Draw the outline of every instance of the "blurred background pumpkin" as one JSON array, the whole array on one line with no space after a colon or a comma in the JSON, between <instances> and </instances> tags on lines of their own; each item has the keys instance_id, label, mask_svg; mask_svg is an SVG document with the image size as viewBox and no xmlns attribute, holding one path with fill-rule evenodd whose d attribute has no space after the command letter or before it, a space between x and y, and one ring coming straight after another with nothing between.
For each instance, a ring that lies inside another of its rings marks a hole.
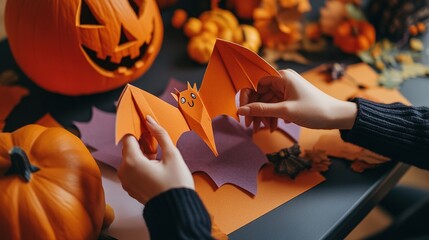
<instances>
[{"instance_id":1,"label":"blurred background pumpkin","mask_svg":"<svg viewBox=\"0 0 429 240\"><path fill-rule=\"evenodd\" d=\"M97 93L113 89L136 79L148 70L158 53L162 42L163 31L162 20L155 0L118 0L114 1L102 0L73 0L67 1L55 0L51 1L13 0L6 3L5 24L11 50L16 61L27 76L44 89L54 92L69 95L77 95Z\"/></svg>"}]
</instances>

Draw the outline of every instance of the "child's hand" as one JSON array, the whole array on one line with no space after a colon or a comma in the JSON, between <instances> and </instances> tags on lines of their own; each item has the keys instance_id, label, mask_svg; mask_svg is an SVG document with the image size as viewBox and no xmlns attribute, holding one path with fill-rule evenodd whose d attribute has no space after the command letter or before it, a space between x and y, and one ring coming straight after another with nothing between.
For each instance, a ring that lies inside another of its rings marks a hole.
<instances>
[{"instance_id":1,"label":"child's hand","mask_svg":"<svg viewBox=\"0 0 429 240\"><path fill-rule=\"evenodd\" d=\"M355 103L338 100L324 93L310 83L293 70L288 69L279 71L283 78L273 77L268 77L260 80L257 93L248 89L242 90L240 96L240 102L241 106L238 110L238 114L246 116L246 124L248 125L253 121L255 130L257 130L261 122L268 126L272 129L276 127L277 118L281 118L286 122L292 122L304 127L319 129L352 129L357 113L357 107Z\"/></svg>"},{"instance_id":2,"label":"child's hand","mask_svg":"<svg viewBox=\"0 0 429 240\"><path fill-rule=\"evenodd\" d=\"M123 139L123 159L120 167L118 170L118 175L124 189L132 197L144 204L150 199L167 190L175 188L187 188L194 189L194 182L192 176L181 155L177 148L173 144L167 132L149 116L147 116L147 124L150 131L157 141L162 151L163 156L161 160L152 160L146 157L142 152L136 138L130 135L126 135Z\"/></svg>"}]
</instances>

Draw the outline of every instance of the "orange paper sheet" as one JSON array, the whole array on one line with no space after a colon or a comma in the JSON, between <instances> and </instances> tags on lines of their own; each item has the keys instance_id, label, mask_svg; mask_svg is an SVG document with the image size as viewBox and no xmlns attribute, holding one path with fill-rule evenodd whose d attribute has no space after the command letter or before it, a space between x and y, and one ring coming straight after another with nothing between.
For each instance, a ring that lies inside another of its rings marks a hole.
<instances>
[{"instance_id":1,"label":"orange paper sheet","mask_svg":"<svg viewBox=\"0 0 429 240\"><path fill-rule=\"evenodd\" d=\"M325 72L324 74L322 71L324 67L320 66L308 71L303 73L302 76L314 85L324 92L332 96L342 100L346 100L353 97L358 96L361 91L358 87L358 85L363 86L368 89L378 88L378 75L370 66L365 63L358 63L349 65L346 70L346 75L340 79L330 82L326 81L327 77Z\"/></svg>"},{"instance_id":2,"label":"orange paper sheet","mask_svg":"<svg viewBox=\"0 0 429 240\"><path fill-rule=\"evenodd\" d=\"M356 97L360 97L368 99L372 101L389 104L389 103L400 102L406 105L411 105L411 103L396 89L387 89L383 87L377 87L379 86L375 87L364 90L359 91Z\"/></svg>"},{"instance_id":3,"label":"orange paper sheet","mask_svg":"<svg viewBox=\"0 0 429 240\"><path fill-rule=\"evenodd\" d=\"M345 100L357 94L358 88L355 83L354 83L349 80L342 79L330 82L326 81L327 74L322 72L324 66L320 66L308 71L302 73L302 76L314 85L324 92L336 98Z\"/></svg>"},{"instance_id":4,"label":"orange paper sheet","mask_svg":"<svg viewBox=\"0 0 429 240\"><path fill-rule=\"evenodd\" d=\"M356 63L358 64L353 64L348 66L346 70L346 75L348 75L342 78L350 77L360 85L365 86L363 87L370 88L377 87L378 85L378 75L368 64L364 63Z\"/></svg>"},{"instance_id":5,"label":"orange paper sheet","mask_svg":"<svg viewBox=\"0 0 429 240\"><path fill-rule=\"evenodd\" d=\"M268 164L260 170L258 177L258 190L256 195L252 197L233 185L227 184L215 190L217 188L207 175L200 173L194 174L196 189L210 213L214 216L214 220L219 226L221 230L228 234L234 231L275 208L308 190L325 180L324 177L317 172L304 171L293 181L288 176L280 176L276 174L272 165ZM286 147L290 147L293 143L292 139L280 131L275 131L271 134L269 130L264 129L253 135L254 142L266 153L274 152Z\"/></svg>"},{"instance_id":6,"label":"orange paper sheet","mask_svg":"<svg viewBox=\"0 0 429 240\"><path fill-rule=\"evenodd\" d=\"M269 165L262 168L258 176L258 194L253 198L237 188L231 185L225 185L214 192L215 187L211 183L207 176L202 174L194 174L196 189L210 213L214 215L214 220L219 226L221 230L228 234L277 207L286 202L310 189L325 180L318 172L303 172L294 180L284 176L275 175L273 165Z\"/></svg>"},{"instance_id":7,"label":"orange paper sheet","mask_svg":"<svg viewBox=\"0 0 429 240\"><path fill-rule=\"evenodd\" d=\"M326 134L321 136L318 141L314 146L315 149L321 149L325 150L327 155L342 158L353 161L358 160L366 162L372 164L377 164L389 161L389 159L383 156L370 151L353 144L347 143L342 140L338 130L336 134Z\"/></svg>"}]
</instances>

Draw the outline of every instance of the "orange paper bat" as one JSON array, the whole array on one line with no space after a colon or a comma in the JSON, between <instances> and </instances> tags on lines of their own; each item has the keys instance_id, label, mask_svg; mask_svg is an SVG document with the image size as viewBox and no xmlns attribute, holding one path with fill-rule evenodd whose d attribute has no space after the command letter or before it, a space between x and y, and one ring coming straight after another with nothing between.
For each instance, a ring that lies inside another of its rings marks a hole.
<instances>
[{"instance_id":1,"label":"orange paper bat","mask_svg":"<svg viewBox=\"0 0 429 240\"><path fill-rule=\"evenodd\" d=\"M174 107L155 96L145 91L130 85L125 87L119 100L117 109L116 130L116 144L128 133L138 138L146 153L155 153L157 149L157 144L155 140L149 133L145 121L146 115L152 116L169 134L175 145L183 132L194 130L204 141L216 156L218 155L214 139L212 125L212 119L219 115L227 115L239 120L237 113L235 97L239 90L246 88L257 90L257 85L260 79L267 76L273 76L280 77L279 73L270 65L253 52L237 44L218 39L216 43L199 91L197 89L195 83L193 87L188 83L188 89L181 92L171 93L178 103L178 108Z\"/></svg>"}]
</instances>

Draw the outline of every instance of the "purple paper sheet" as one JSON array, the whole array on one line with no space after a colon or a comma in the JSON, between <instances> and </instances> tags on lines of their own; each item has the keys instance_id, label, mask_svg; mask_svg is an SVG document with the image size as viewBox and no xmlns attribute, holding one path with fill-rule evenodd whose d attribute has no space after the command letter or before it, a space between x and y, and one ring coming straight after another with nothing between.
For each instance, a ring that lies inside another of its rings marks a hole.
<instances>
[{"instance_id":1,"label":"purple paper sheet","mask_svg":"<svg viewBox=\"0 0 429 240\"><path fill-rule=\"evenodd\" d=\"M92 119L88 122L74 122L81 134L81 138L83 142L87 145L92 147L96 149L92 154L94 158L111 166L117 169L119 166L122 159L122 144L115 145L115 124L116 114L102 111L94 107L92 109Z\"/></svg>"},{"instance_id":2,"label":"purple paper sheet","mask_svg":"<svg viewBox=\"0 0 429 240\"><path fill-rule=\"evenodd\" d=\"M257 193L257 177L260 167L268 161L265 155L253 142L251 138L243 128L233 119L226 116L217 117L213 122L214 136L219 156L215 157L210 149L196 133L191 131L182 135L177 144L177 145L192 173L200 171L208 174L218 187L228 183L233 184L247 191L253 195Z\"/></svg>"}]
</instances>

